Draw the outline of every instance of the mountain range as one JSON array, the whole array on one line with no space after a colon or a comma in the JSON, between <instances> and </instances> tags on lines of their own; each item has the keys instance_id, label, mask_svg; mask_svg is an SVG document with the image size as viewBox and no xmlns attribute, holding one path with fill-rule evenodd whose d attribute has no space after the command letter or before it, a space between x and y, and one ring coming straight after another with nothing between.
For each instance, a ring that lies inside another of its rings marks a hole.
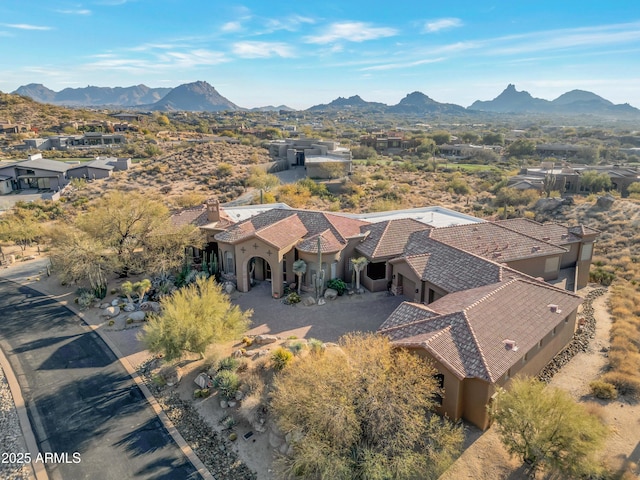
<instances>
[{"instance_id":1,"label":"mountain range","mask_svg":"<svg viewBox=\"0 0 640 480\"><path fill-rule=\"evenodd\" d=\"M384 113L406 115L471 115L483 112L517 114L546 114L607 116L626 118L640 118L640 110L627 104L615 104L591 92L580 90L572 90L551 101L534 97L525 91L518 91L511 83L500 95L489 101L476 101L467 108L453 104L437 102L421 92L410 93L397 104L390 106L383 103L365 101L358 95L347 98L340 97L327 104L321 104L310 107L309 112L328 112L351 111L366 113ZM221 95L215 88L204 80L181 85L175 88L150 88L144 85L121 88L100 87L68 88L57 93L40 84L31 84L19 87L14 93L29 97L38 102L72 106L109 106L142 110L179 111L235 111L246 110ZM278 107L267 106L250 110L257 111L294 110L282 105Z\"/></svg>"}]
</instances>

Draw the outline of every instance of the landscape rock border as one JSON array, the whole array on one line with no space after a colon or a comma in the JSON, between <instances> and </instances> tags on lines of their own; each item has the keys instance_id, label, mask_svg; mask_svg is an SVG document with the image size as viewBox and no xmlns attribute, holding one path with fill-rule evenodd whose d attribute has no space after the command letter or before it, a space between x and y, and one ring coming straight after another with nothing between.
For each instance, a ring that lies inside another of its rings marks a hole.
<instances>
[{"instance_id":1,"label":"landscape rock border","mask_svg":"<svg viewBox=\"0 0 640 480\"><path fill-rule=\"evenodd\" d=\"M578 316L579 328L575 333L570 343L554 357L536 377L541 381L548 383L556 373L574 357L581 352L586 352L589 348L590 340L594 338L596 329L596 320L594 314L593 301L598 297L605 294L608 290L605 288L596 288L587 294L582 304L582 311Z\"/></svg>"}]
</instances>

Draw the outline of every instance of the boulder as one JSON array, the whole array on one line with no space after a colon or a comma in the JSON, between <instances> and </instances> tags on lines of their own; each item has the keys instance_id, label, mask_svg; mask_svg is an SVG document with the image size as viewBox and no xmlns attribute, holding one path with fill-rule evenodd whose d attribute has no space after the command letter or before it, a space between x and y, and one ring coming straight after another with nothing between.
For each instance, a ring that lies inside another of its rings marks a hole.
<instances>
[{"instance_id":1,"label":"boulder","mask_svg":"<svg viewBox=\"0 0 640 480\"><path fill-rule=\"evenodd\" d=\"M145 320L146 316L146 312L142 311L135 311L130 313L129 312L128 319L133 321L136 322L141 322Z\"/></svg>"},{"instance_id":2,"label":"boulder","mask_svg":"<svg viewBox=\"0 0 640 480\"><path fill-rule=\"evenodd\" d=\"M302 299L302 304L305 306L312 306L316 304L316 302L314 298L310 296L307 296Z\"/></svg>"},{"instance_id":3,"label":"boulder","mask_svg":"<svg viewBox=\"0 0 640 480\"><path fill-rule=\"evenodd\" d=\"M110 307L112 305L109 303L100 303L98 307L99 308L104 310L105 309Z\"/></svg>"},{"instance_id":4,"label":"boulder","mask_svg":"<svg viewBox=\"0 0 640 480\"><path fill-rule=\"evenodd\" d=\"M131 303L127 303L123 306L123 310L126 312L134 312L136 309L135 305Z\"/></svg>"},{"instance_id":5,"label":"boulder","mask_svg":"<svg viewBox=\"0 0 640 480\"><path fill-rule=\"evenodd\" d=\"M235 293L236 288L235 284L232 282L228 281L223 283L223 290L228 294L232 294L234 291Z\"/></svg>"},{"instance_id":6,"label":"boulder","mask_svg":"<svg viewBox=\"0 0 640 480\"><path fill-rule=\"evenodd\" d=\"M117 306L109 306L103 310L102 315L103 316L110 318L117 317L120 313L120 308Z\"/></svg>"},{"instance_id":7,"label":"boulder","mask_svg":"<svg viewBox=\"0 0 640 480\"><path fill-rule=\"evenodd\" d=\"M207 388L211 388L212 386L212 381L210 376L204 373L200 373L194 380L194 383L199 386L198 387L202 389Z\"/></svg>"},{"instance_id":8,"label":"boulder","mask_svg":"<svg viewBox=\"0 0 640 480\"><path fill-rule=\"evenodd\" d=\"M269 444L272 448L277 449L284 443L284 438L276 434L275 432L271 431L269 434L268 441L269 439Z\"/></svg>"},{"instance_id":9,"label":"boulder","mask_svg":"<svg viewBox=\"0 0 640 480\"><path fill-rule=\"evenodd\" d=\"M159 374L165 381L168 386L173 386L178 384L182 378L182 371L179 367L175 366L167 366L162 369Z\"/></svg>"},{"instance_id":10,"label":"boulder","mask_svg":"<svg viewBox=\"0 0 640 480\"><path fill-rule=\"evenodd\" d=\"M320 297L317 302L317 306L318 305L320 306L325 304L326 302L324 298L322 297Z\"/></svg>"},{"instance_id":11,"label":"boulder","mask_svg":"<svg viewBox=\"0 0 640 480\"><path fill-rule=\"evenodd\" d=\"M337 298L338 294L337 290L330 288L329 288L325 291L324 296L324 298L328 300L334 300Z\"/></svg>"},{"instance_id":12,"label":"boulder","mask_svg":"<svg viewBox=\"0 0 640 480\"><path fill-rule=\"evenodd\" d=\"M237 403L235 400L228 400L227 403L229 408L233 408L236 407Z\"/></svg>"},{"instance_id":13,"label":"boulder","mask_svg":"<svg viewBox=\"0 0 640 480\"><path fill-rule=\"evenodd\" d=\"M238 401L242 400L244 396L243 392L239 390L238 390L235 395L235 400Z\"/></svg>"},{"instance_id":14,"label":"boulder","mask_svg":"<svg viewBox=\"0 0 640 480\"><path fill-rule=\"evenodd\" d=\"M220 400L220 407L224 409L228 408L228 406L229 406L227 401L225 400Z\"/></svg>"},{"instance_id":15,"label":"boulder","mask_svg":"<svg viewBox=\"0 0 640 480\"><path fill-rule=\"evenodd\" d=\"M606 194L608 195L601 196L597 198L596 205L600 208L605 209L607 210L611 208L615 201L615 197L614 197L610 194Z\"/></svg>"},{"instance_id":16,"label":"boulder","mask_svg":"<svg viewBox=\"0 0 640 480\"><path fill-rule=\"evenodd\" d=\"M116 298L111 301L111 305L114 306L118 306L120 303L120 299Z\"/></svg>"},{"instance_id":17,"label":"boulder","mask_svg":"<svg viewBox=\"0 0 640 480\"><path fill-rule=\"evenodd\" d=\"M146 301L148 302L143 302L140 306L140 310L147 312L159 313L161 309L160 303L151 301Z\"/></svg>"},{"instance_id":18,"label":"boulder","mask_svg":"<svg viewBox=\"0 0 640 480\"><path fill-rule=\"evenodd\" d=\"M554 211L564 205L564 200L561 198L540 198L536 203L534 209L538 211L545 212L549 212Z\"/></svg>"},{"instance_id":19,"label":"boulder","mask_svg":"<svg viewBox=\"0 0 640 480\"><path fill-rule=\"evenodd\" d=\"M278 338L278 337L271 335L257 335L254 340L255 343L259 345L264 345L273 343L277 342Z\"/></svg>"}]
</instances>

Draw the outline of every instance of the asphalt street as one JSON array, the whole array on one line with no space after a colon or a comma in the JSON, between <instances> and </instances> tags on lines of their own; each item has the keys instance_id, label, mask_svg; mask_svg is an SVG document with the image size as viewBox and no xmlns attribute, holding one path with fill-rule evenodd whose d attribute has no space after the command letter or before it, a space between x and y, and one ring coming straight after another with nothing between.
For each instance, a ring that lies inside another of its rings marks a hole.
<instances>
[{"instance_id":1,"label":"asphalt street","mask_svg":"<svg viewBox=\"0 0 640 480\"><path fill-rule=\"evenodd\" d=\"M30 288L0 278L0 346L8 358L20 384L41 456L51 480L96 479L166 479L187 480L200 478L199 474L177 446L157 417L132 379L103 341L83 323L81 319L65 307Z\"/></svg>"}]
</instances>

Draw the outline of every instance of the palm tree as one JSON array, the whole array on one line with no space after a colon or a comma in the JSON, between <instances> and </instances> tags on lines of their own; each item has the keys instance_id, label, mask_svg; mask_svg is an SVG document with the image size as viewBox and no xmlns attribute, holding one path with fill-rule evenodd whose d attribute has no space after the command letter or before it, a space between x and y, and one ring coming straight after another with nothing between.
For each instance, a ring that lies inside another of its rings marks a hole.
<instances>
[{"instance_id":1,"label":"palm tree","mask_svg":"<svg viewBox=\"0 0 640 480\"><path fill-rule=\"evenodd\" d=\"M365 268L369 261L366 257L360 257L356 258L352 258L351 261L353 267L355 271L356 277L356 290L355 288L356 293L361 293L360 280L360 275L361 271Z\"/></svg>"},{"instance_id":2,"label":"palm tree","mask_svg":"<svg viewBox=\"0 0 640 480\"><path fill-rule=\"evenodd\" d=\"M307 265L305 261L300 259L293 263L293 271L298 278L298 283L297 290L299 296L301 291L302 276L306 273Z\"/></svg>"}]
</instances>

